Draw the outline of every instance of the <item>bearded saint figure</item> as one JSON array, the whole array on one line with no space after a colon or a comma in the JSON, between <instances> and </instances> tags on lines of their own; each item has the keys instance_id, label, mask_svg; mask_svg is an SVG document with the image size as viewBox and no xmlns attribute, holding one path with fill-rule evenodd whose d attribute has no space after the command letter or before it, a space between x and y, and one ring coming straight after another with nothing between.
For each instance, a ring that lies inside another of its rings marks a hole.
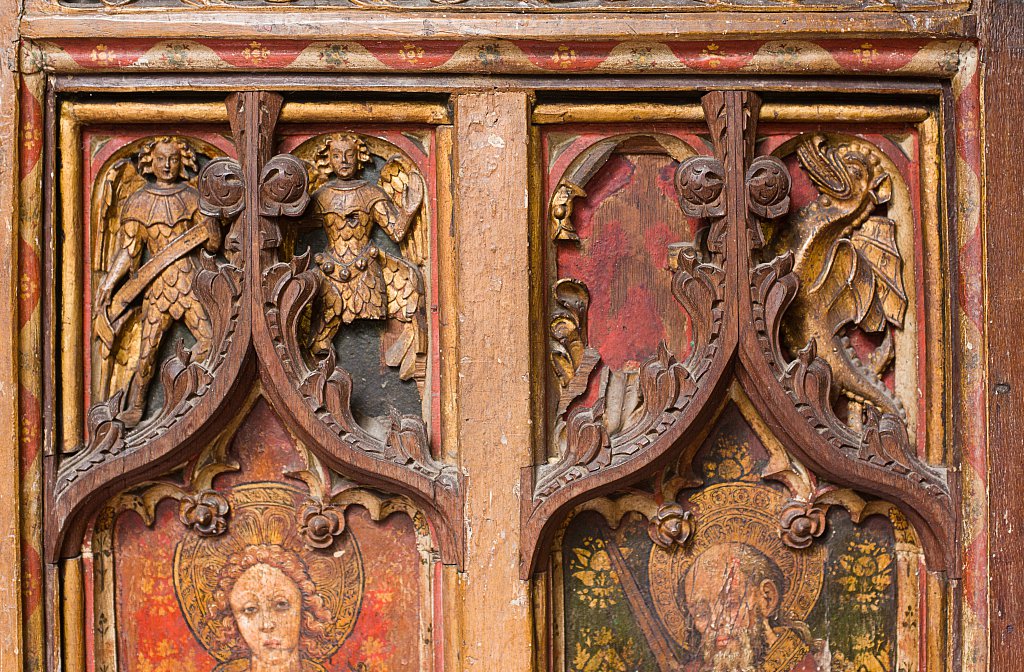
<instances>
[{"instance_id":1,"label":"bearded saint figure","mask_svg":"<svg viewBox=\"0 0 1024 672\"><path fill-rule=\"evenodd\" d=\"M768 670L779 670L783 672L825 672L829 667L821 660L828 655L813 649L810 634L805 623L780 623L779 610L786 582L779 568L762 552L746 544L733 542L713 545L698 556L681 581L686 606L697 640L697 658L684 667L685 672L764 672ZM781 638L792 638L792 646L777 646ZM788 660L769 660L776 651ZM793 651L805 654L793 661Z\"/></svg>"}]
</instances>

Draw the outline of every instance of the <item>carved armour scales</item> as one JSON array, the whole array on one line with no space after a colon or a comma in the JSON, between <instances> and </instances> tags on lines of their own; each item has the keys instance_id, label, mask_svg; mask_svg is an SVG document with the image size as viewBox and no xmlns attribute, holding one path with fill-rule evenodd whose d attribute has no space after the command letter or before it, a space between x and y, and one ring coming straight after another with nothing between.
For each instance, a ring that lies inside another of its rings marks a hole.
<instances>
[{"instance_id":1,"label":"carved armour scales","mask_svg":"<svg viewBox=\"0 0 1024 672\"><path fill-rule=\"evenodd\" d=\"M149 183L134 193L125 203L122 218L128 249L133 258L139 259L143 242L150 255L155 255L188 229L199 206L199 192L186 183L179 183L165 189ZM171 320L183 319L196 340L195 355L200 360L206 356L212 336L206 310L191 292L195 274L199 269L191 253L173 262L154 279L144 294L142 334L144 342L149 337L158 339Z\"/></svg>"},{"instance_id":2,"label":"carved armour scales","mask_svg":"<svg viewBox=\"0 0 1024 672\"><path fill-rule=\"evenodd\" d=\"M393 317L403 322L410 322L422 298L415 269L408 263L383 251L372 242L371 237L374 225L381 225L392 240L398 238L392 229L397 213L386 193L379 187L362 180L333 180L313 193L314 217L322 221L328 240L327 249L315 256L322 275L319 294L323 303L322 316L313 336L313 351L318 352L328 349L341 324L347 324L359 319L385 319Z\"/></svg>"}]
</instances>

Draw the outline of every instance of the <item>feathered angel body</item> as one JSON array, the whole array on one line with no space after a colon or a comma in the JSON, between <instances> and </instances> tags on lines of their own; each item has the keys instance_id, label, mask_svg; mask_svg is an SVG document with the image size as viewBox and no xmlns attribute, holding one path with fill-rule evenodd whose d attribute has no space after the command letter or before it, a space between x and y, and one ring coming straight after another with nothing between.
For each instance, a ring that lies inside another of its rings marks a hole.
<instances>
[{"instance_id":1,"label":"feathered angel body","mask_svg":"<svg viewBox=\"0 0 1024 672\"><path fill-rule=\"evenodd\" d=\"M325 144L324 166L333 177L312 194L312 218L324 229L328 247L314 257L321 274L318 318L313 326L311 349L316 354L329 350L340 327L359 319L392 319L408 325L394 352L386 353L386 364L400 367L401 378L408 379L414 375L416 357L422 350L421 320L424 297L422 274L415 264L384 251L371 241L374 228L379 226L394 243L404 243L422 202L424 191L422 178L406 170L397 158L389 161L381 172L381 186L358 177L363 165L369 158L366 147L358 137L346 135Z\"/></svg>"},{"instance_id":2,"label":"feathered angel body","mask_svg":"<svg viewBox=\"0 0 1024 672\"><path fill-rule=\"evenodd\" d=\"M217 220L200 213L200 193L191 182L198 168L194 147L182 138L167 136L149 139L140 150L137 166L126 158L114 164L103 178L98 269L102 274L97 283L94 298L94 332L99 343L100 363L99 394L106 398L119 390L128 391L119 417L128 427L137 425L144 415L148 390L164 336L175 322L182 321L197 341L191 351L197 361L205 360L212 346L212 327L207 309L192 290L199 267L200 246L211 254L220 249L221 235Z\"/></svg>"},{"instance_id":3,"label":"feathered angel body","mask_svg":"<svg viewBox=\"0 0 1024 672\"><path fill-rule=\"evenodd\" d=\"M186 183L180 183L168 188L161 188L153 184L147 184L129 197L122 212L122 231L126 249L136 264L141 257L143 244L153 257L194 224L193 218L199 207L199 192ZM195 275L200 270L193 254L185 256L173 262L153 280L143 297L142 312L142 345L156 344L171 322L182 319L197 341L192 351L198 362L206 358L212 336L209 320L205 307L195 299L191 291ZM147 352L141 351L142 375L148 378L145 366Z\"/></svg>"}]
</instances>

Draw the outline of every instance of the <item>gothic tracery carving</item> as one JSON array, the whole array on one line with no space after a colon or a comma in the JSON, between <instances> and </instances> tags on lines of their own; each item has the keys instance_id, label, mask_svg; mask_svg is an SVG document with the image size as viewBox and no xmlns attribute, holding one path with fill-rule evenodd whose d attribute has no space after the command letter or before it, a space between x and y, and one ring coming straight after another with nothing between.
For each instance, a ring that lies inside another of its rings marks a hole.
<instances>
[{"instance_id":1,"label":"gothic tracery carving","mask_svg":"<svg viewBox=\"0 0 1024 672\"><path fill-rule=\"evenodd\" d=\"M670 260L675 294L694 326L694 351L684 365L663 350L640 370L652 384L624 426L604 423L604 375L595 406L571 408L564 418L566 441L558 459L536 468L533 503L524 510L525 554L545 543L546 527L534 520L582 501L587 490L607 491L612 483L625 484L627 476L614 467L629 463L637 480L668 450L658 433L678 424L667 436L691 436L699 430L689 423L700 413L684 412L687 397L711 404L712 394L735 361L737 377L754 405L795 456L831 482L898 503L916 525L931 566L955 573L953 485L944 469L922 462L909 440L903 407L880 377L893 363L895 330L900 329L908 301L902 282L902 259L895 243L898 223L885 214L897 179L880 149L858 137L818 133L799 136L771 156L755 156L755 133L760 103L751 93L713 91L702 99L715 155L684 158L676 171L675 184L684 214L707 221L706 235L698 234L696 243L672 246ZM824 512L838 501L855 513L864 507L830 486L797 489L778 515L780 537L789 547L804 548L824 532ZM789 217L791 177L783 158L792 152L818 192L818 198ZM653 390L673 378L675 397L652 422L643 405L666 397ZM851 329L878 335L879 344L866 354L856 352L847 336ZM558 240L573 228L560 208L550 209ZM730 315L739 319L737 344L717 335ZM668 531L652 521L652 539L668 542ZM564 320L559 306L552 315L552 326ZM589 342L571 328L576 346ZM836 404L838 398L849 399L849 407Z\"/></svg>"},{"instance_id":2,"label":"gothic tracery carving","mask_svg":"<svg viewBox=\"0 0 1024 672\"><path fill-rule=\"evenodd\" d=\"M428 249L424 209L426 183L411 161L397 152L387 154L376 184L361 177L362 162L391 146L379 139L344 133L318 140L308 161L286 153L271 158L269 150L281 104L280 96L245 93L227 99L240 160L228 159L204 141L169 135L140 140L117 154L99 180L94 326L99 341L86 446L59 462L51 482L55 500L48 505L47 552L52 559L77 550L89 510L147 474L154 478L189 456L187 450L216 428L216 418L241 402L255 369L263 379L263 392L332 468L416 499L433 516L441 550L452 563L460 559L460 478L454 468L434 458L423 416L393 410L380 417L363 417L351 406L353 382L334 349L335 336L356 320L383 322L381 361L414 387L425 384L427 341L423 271ZM231 527L231 513L212 491L181 494L180 521L201 535L217 536ZM326 544L345 529L331 504L311 500L303 511L300 534L312 546ZM297 229L318 230L326 237L326 247L293 255ZM374 229L383 231L400 251L385 250L374 240Z\"/></svg>"}]
</instances>

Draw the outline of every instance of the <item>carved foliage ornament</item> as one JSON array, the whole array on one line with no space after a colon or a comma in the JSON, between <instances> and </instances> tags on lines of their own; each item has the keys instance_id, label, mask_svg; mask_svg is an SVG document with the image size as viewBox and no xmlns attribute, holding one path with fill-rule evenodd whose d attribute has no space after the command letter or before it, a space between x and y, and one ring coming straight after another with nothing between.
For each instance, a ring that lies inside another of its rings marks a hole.
<instances>
[{"instance_id":1,"label":"carved foliage ornament","mask_svg":"<svg viewBox=\"0 0 1024 672\"><path fill-rule=\"evenodd\" d=\"M528 482L534 497L524 505L523 576L534 571L552 532L550 522L595 493L650 475L715 414L733 369L755 408L793 456L831 483L893 501L914 522L931 568L956 573L955 533L957 514L950 493L954 486L944 470L922 462L909 440L902 407L880 377L892 361L892 329L900 329L907 304L894 220L884 214L899 175L877 147L859 138L818 133L799 136L772 156L754 156L755 134L760 104L756 96L741 92L713 92L702 98L715 156L681 156L674 180L684 214L707 221L706 235L698 234L696 243L677 243L666 250L675 296L693 323L695 348L685 362L678 362L664 346L640 369L629 414L612 423L605 421L612 386L602 381L597 402L588 408L559 403L562 438L560 458L535 468ZM556 285L551 324L552 366L562 390L572 384L574 398L588 386L574 378L586 353L593 350L585 334L587 296L581 284L566 278ZM777 513L780 538L788 547L805 548L823 533L831 485L795 494ZM790 209L790 174L782 158L793 152L821 195L783 222ZM686 536L687 524L668 504L665 511L650 515L652 537L660 546ZM853 329L881 335L881 345L868 355L856 353L847 334ZM615 147L596 147L568 168L588 177L596 173L593 155L607 157ZM562 209L550 208L556 239L572 241L572 225L560 219ZM736 341L724 325L738 319ZM583 196L587 180L569 179ZM569 286L576 302L563 300ZM761 254L778 253L762 264ZM561 204L558 188L551 204Z\"/></svg>"},{"instance_id":2,"label":"carved foliage ornament","mask_svg":"<svg viewBox=\"0 0 1024 672\"><path fill-rule=\"evenodd\" d=\"M101 171L94 210L96 238L93 320L96 348L87 444L58 464L48 510L47 551L51 561L63 553L76 553L89 509L126 486L160 474L187 459L189 446L200 445L219 425L217 419L248 394L254 360L266 394L302 440L317 448L330 468L409 496L434 516L443 555L452 563L461 558L460 487L457 471L433 458L423 417L392 411L379 418L356 417L351 406L353 379L338 360L334 338L359 319L383 324L381 363L421 387L425 384L427 341L423 269L426 259L425 181L412 160L390 143L364 135L338 134L313 138L293 154L268 155L282 98L270 94L249 93L230 96L228 106L240 161L225 157L207 143L188 137L158 136L140 140L114 156ZM181 521L201 535L219 535L230 523L230 513L215 493L195 492L181 496ZM311 500L301 514L301 535L311 546L323 545L344 531L344 521L330 505ZM304 234L318 231L326 247L292 253ZM396 244L393 251L373 242L377 229ZM375 181L363 177L369 161L382 162ZM173 338L173 354L157 366L163 343Z\"/></svg>"}]
</instances>

